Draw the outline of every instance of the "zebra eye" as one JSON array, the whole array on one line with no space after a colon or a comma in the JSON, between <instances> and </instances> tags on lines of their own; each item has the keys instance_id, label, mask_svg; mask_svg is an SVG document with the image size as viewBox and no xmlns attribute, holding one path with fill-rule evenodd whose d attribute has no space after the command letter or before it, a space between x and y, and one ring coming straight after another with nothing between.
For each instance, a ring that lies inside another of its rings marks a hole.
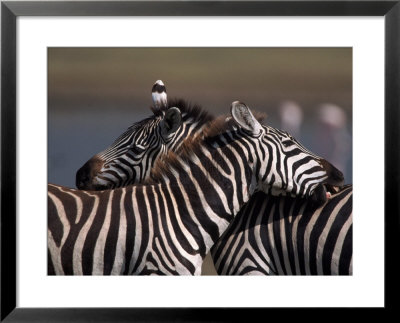
<instances>
[{"instance_id":1,"label":"zebra eye","mask_svg":"<svg viewBox=\"0 0 400 323\"><path fill-rule=\"evenodd\" d=\"M145 148L143 146L139 146L138 145L134 146L131 148L132 152L136 154L140 154L145 151Z\"/></svg>"},{"instance_id":2,"label":"zebra eye","mask_svg":"<svg viewBox=\"0 0 400 323\"><path fill-rule=\"evenodd\" d=\"M284 147L289 147L293 145L293 142L290 140L285 140L287 141L283 141L282 144Z\"/></svg>"}]
</instances>

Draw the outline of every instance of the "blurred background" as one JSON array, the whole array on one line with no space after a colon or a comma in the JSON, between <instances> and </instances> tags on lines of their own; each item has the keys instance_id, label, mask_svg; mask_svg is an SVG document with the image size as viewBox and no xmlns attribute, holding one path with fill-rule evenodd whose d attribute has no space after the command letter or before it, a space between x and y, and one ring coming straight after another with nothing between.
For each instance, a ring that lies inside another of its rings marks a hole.
<instances>
[{"instance_id":1,"label":"blurred background","mask_svg":"<svg viewBox=\"0 0 400 323\"><path fill-rule=\"evenodd\" d=\"M267 114L266 124L289 132L314 153L327 159L344 173L346 183L352 183L352 48L48 48L48 182L71 187L75 187L75 173L89 158L107 147L133 123L151 115L151 87L156 80L161 79L165 83L169 98L178 97L200 105L217 116L228 113L232 101L239 100L245 102L250 108Z\"/></svg>"}]
</instances>

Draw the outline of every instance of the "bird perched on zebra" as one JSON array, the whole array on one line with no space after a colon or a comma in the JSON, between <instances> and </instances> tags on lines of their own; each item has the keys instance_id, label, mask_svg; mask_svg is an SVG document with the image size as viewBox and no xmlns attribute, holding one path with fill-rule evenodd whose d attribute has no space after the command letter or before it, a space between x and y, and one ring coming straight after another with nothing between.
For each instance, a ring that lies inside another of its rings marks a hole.
<instances>
[{"instance_id":1,"label":"bird perched on zebra","mask_svg":"<svg viewBox=\"0 0 400 323\"><path fill-rule=\"evenodd\" d=\"M290 198L276 198L260 193L253 197L241 212L245 216L238 216L233 222L223 236L212 249L212 255L218 274L242 275L247 274L322 274L329 275L352 274L352 186L348 185L341 194L336 194L339 188L329 187L328 194L335 194L319 209L315 209L315 205L306 200L297 200ZM152 88L153 107L165 105L166 96L164 83L157 81ZM315 222L320 229L316 230L307 238L308 244L303 243L305 233L312 229ZM110 147L109 149L119 149L121 157L135 144L128 146ZM118 169L119 159L108 158L107 163ZM176 142L171 150L176 151L184 138L180 136L175 138ZM284 219L290 218L284 215L289 212L292 219L298 219L293 225ZM92 168L88 170L94 173L92 179L102 175L104 171L93 172ZM325 222L320 220L324 214L329 216L330 221ZM270 228L263 223L274 223L272 236ZM121 181L114 181L113 187L121 186ZM183 100L179 109L186 111ZM199 128L206 127L208 120L203 124L199 123ZM307 230L301 230L301 225L312 224L307 226ZM281 216L272 216L276 212L281 212ZM147 136L152 137L153 133L147 131ZM316 265L308 267L311 262ZM117 176L124 177L122 172ZM316 266L322 270L314 270ZM141 129L136 127L133 132ZM332 266L326 266L327 261ZM99 189L106 189L100 185ZM308 249L303 251L305 245ZM189 137L192 132L187 132ZM185 119L191 120L189 116Z\"/></svg>"},{"instance_id":2,"label":"bird perched on zebra","mask_svg":"<svg viewBox=\"0 0 400 323\"><path fill-rule=\"evenodd\" d=\"M293 155L291 150L283 150L287 138L282 138L281 132L269 126L261 125L244 103L234 101L231 107L231 120L226 121L225 117L217 119L197 136L185 142L181 147L179 155L169 152L164 162L158 162L152 178L148 183L101 191L81 191L48 184L48 273L62 275L156 274L187 275L200 274L202 262L206 254L227 228L242 207L257 190L270 194L299 196L312 199L316 204L326 201L324 183L336 185L340 174L331 164L301 148L301 154ZM271 154L278 147L282 149L280 154Z\"/></svg>"}]
</instances>

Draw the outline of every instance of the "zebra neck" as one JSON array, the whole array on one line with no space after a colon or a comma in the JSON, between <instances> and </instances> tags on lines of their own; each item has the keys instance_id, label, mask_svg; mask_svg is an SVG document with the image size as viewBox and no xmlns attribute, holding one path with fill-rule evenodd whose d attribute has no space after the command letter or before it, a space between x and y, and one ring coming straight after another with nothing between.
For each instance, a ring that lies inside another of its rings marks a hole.
<instances>
[{"instance_id":1,"label":"zebra neck","mask_svg":"<svg viewBox=\"0 0 400 323\"><path fill-rule=\"evenodd\" d=\"M201 133L204 128L206 127L207 123L205 122L201 122L185 115L184 114L183 119L188 118L182 125L180 129L174 135L167 145L167 150L176 151L174 152L179 152L179 149L184 142L184 139L196 136Z\"/></svg>"},{"instance_id":2,"label":"zebra neck","mask_svg":"<svg viewBox=\"0 0 400 323\"><path fill-rule=\"evenodd\" d=\"M166 182L156 185L159 194L163 194L165 200L169 200L169 216L174 217L177 222L181 222L192 236L197 237L202 241L203 249L206 253L219 238L242 207L249 199L254 190L255 182L252 170L245 153L239 154L232 149L225 148L212 151L203 149L194 156L178 169L172 170L173 175Z\"/></svg>"}]
</instances>

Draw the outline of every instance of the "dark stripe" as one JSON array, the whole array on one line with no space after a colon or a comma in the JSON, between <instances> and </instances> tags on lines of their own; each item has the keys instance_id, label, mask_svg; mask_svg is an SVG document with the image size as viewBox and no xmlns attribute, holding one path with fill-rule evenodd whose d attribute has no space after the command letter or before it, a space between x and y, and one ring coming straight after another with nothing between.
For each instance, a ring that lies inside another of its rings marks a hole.
<instances>
[{"instance_id":1,"label":"dark stripe","mask_svg":"<svg viewBox=\"0 0 400 323\"><path fill-rule=\"evenodd\" d=\"M231 175L231 172L229 168L228 164L225 159L220 157L221 158L215 158L214 160L222 170L222 171L228 175ZM225 145L222 141L218 140L216 140L216 144L219 146L221 146ZM220 156L218 150L216 150L213 152L214 156ZM214 149L210 147L212 146L206 146L205 144L206 149Z\"/></svg>"},{"instance_id":2,"label":"dark stripe","mask_svg":"<svg viewBox=\"0 0 400 323\"><path fill-rule=\"evenodd\" d=\"M274 158L267 158L267 162L265 172L262 178L263 181L267 178L268 174L272 173L273 159ZM268 151L268 156L273 156L273 153L271 145L264 139L263 141L263 145ZM257 169L257 174L259 174L259 169ZM256 163L259 164L260 164L260 162Z\"/></svg>"},{"instance_id":3,"label":"dark stripe","mask_svg":"<svg viewBox=\"0 0 400 323\"><path fill-rule=\"evenodd\" d=\"M330 216L333 210L341 200L333 199L328 203L323 206L320 214L316 220L313 228L310 235L309 246L309 259L310 271L311 275L317 275L317 253L319 242L319 238L326 226ZM310 215L310 219L316 217L316 211L313 211L311 217ZM307 207L306 212L310 212L310 208ZM313 203L309 203L310 206Z\"/></svg>"},{"instance_id":4,"label":"dark stripe","mask_svg":"<svg viewBox=\"0 0 400 323\"><path fill-rule=\"evenodd\" d=\"M59 191L58 196L56 195L61 201L65 209L66 216L68 221L70 224L75 222L76 221L77 213L77 206L75 198L66 192L64 191L69 191L71 190L66 188L64 189ZM78 191L76 192L70 192L75 194L79 195L83 194L82 193Z\"/></svg>"},{"instance_id":5,"label":"dark stripe","mask_svg":"<svg viewBox=\"0 0 400 323\"><path fill-rule=\"evenodd\" d=\"M218 184L227 197L233 197L233 189L234 183L228 178L218 169L210 162L207 157L202 164L203 166L208 172L213 174L213 178ZM217 151L215 151L212 156L213 160L219 167L223 164L228 167L225 161L225 157L224 157ZM229 221L232 219L232 215L224 214L219 211L218 215L225 219ZM227 198L227 203L230 210L233 210L233 198ZM218 197L218 195L216 192L213 194L206 194L205 196L209 196ZM198 173L200 174L195 178L199 180L203 177L202 173ZM227 173L228 175L232 172L228 171ZM222 201L219 199L221 203L222 206Z\"/></svg>"},{"instance_id":6,"label":"dark stripe","mask_svg":"<svg viewBox=\"0 0 400 323\"><path fill-rule=\"evenodd\" d=\"M269 265L273 273L277 274L277 266L274 259L270 239L274 239L274 237L270 237L268 230L268 226L269 222L273 221L273 217L274 215L272 211L273 203L273 199L274 200L272 196L266 196L265 194L266 199L264 199L263 204L266 204L265 209L261 218L260 227L260 232L266 234L261 234L259 238L267 253L270 257L271 264ZM264 255L263 257L259 250L258 255L265 259ZM258 199L261 203L261 197L258 197ZM256 211L260 209L255 208ZM263 196L260 193L259 196ZM257 211L258 213L261 211ZM261 205L260 208L261 210Z\"/></svg>"},{"instance_id":7,"label":"dark stripe","mask_svg":"<svg viewBox=\"0 0 400 323\"><path fill-rule=\"evenodd\" d=\"M49 249L48 248L47 258L47 262L48 268L47 275L55 275L56 273L55 274L55 269L52 261Z\"/></svg>"},{"instance_id":8,"label":"dark stripe","mask_svg":"<svg viewBox=\"0 0 400 323\"><path fill-rule=\"evenodd\" d=\"M273 236L276 252L278 255L279 261L284 274L285 275L287 275L287 272L284 263L283 255L283 251L281 243L282 242L280 230L280 220L279 199L277 198L272 197L271 199L273 202L275 208L272 216L273 222Z\"/></svg>"},{"instance_id":9,"label":"dark stripe","mask_svg":"<svg viewBox=\"0 0 400 323\"><path fill-rule=\"evenodd\" d=\"M117 162L120 164L114 164L114 170L110 172L108 171L104 172L106 173L108 172L114 175L116 172L118 175L117 179L118 179L117 183L116 183L118 188L119 187L124 186L124 184L129 177L130 179L130 175L129 172L125 168L121 166L122 162L120 161Z\"/></svg>"},{"instance_id":10,"label":"dark stripe","mask_svg":"<svg viewBox=\"0 0 400 323\"><path fill-rule=\"evenodd\" d=\"M108 200L109 195L111 191L102 191L98 193L99 199L99 203L98 210L95 216L92 224L89 230L83 247L82 254L82 265L83 275L91 275L93 268L93 259L94 249L102 226L105 218L106 211Z\"/></svg>"},{"instance_id":11,"label":"dark stripe","mask_svg":"<svg viewBox=\"0 0 400 323\"><path fill-rule=\"evenodd\" d=\"M167 249L169 247L165 245L165 242L161 234L161 229L159 225L159 212L157 212L156 203L156 196L151 197L152 191L149 186L147 190L148 194L150 197L148 200L152 218L153 222L154 238L153 249L156 250L156 246L155 239L158 238L159 244L160 247L168 261L174 266L172 269L163 258L160 252L157 253L162 264L171 274L177 274L176 270L175 270L174 262L170 256Z\"/></svg>"},{"instance_id":12,"label":"dark stripe","mask_svg":"<svg viewBox=\"0 0 400 323\"><path fill-rule=\"evenodd\" d=\"M352 244L353 246L352 240L353 242L352 235L352 224L347 233L343 244L342 252L340 257L339 268L339 275L349 275L349 269L352 258L352 249L353 251Z\"/></svg>"},{"instance_id":13,"label":"dark stripe","mask_svg":"<svg viewBox=\"0 0 400 323\"><path fill-rule=\"evenodd\" d=\"M78 236L82 229L82 228L87 221L92 210L94 204L95 198L87 195L79 191L74 192L77 197L81 199L82 205L82 212L81 217L78 223L70 223L70 231L63 245L61 250L61 254L62 264L65 275L73 275L73 252L76 242ZM69 212L69 206L66 202L64 207L67 207ZM77 214L73 217L76 219Z\"/></svg>"},{"instance_id":14,"label":"dark stripe","mask_svg":"<svg viewBox=\"0 0 400 323\"><path fill-rule=\"evenodd\" d=\"M49 195L48 198L48 228L50 231L52 235L57 247L60 247L61 241L63 234L63 226L61 221L58 215L57 210L55 205L51 199Z\"/></svg>"},{"instance_id":15,"label":"dark stripe","mask_svg":"<svg viewBox=\"0 0 400 323\"><path fill-rule=\"evenodd\" d=\"M225 269L227 274L230 272L234 272L237 271L233 269L233 265L234 266L240 267L240 265L242 261L239 261L236 265L234 264L235 260L237 260L241 245L242 247L244 243L244 235L242 231L238 231L234 236L228 235L226 237L227 239L232 238L232 240L229 246L226 250L226 253L222 255L222 260L221 258L220 266L222 270ZM238 243L236 249L233 250L234 247L236 243ZM231 257L228 256L231 254Z\"/></svg>"},{"instance_id":16,"label":"dark stripe","mask_svg":"<svg viewBox=\"0 0 400 323\"><path fill-rule=\"evenodd\" d=\"M220 262L221 273L227 262L232 261L237 257L232 255L231 259L227 259L229 253L238 239L241 239L244 230L246 230L246 223L243 223L245 218L247 222L247 219L248 208L250 208L250 203L247 203L239 212L234 218L228 227L217 242L212 248L211 252L215 264L221 255L223 248L228 248L224 255L222 255L223 258ZM243 243L239 243L237 249L239 249L242 244ZM236 253L239 251L237 250L234 252ZM231 242L228 241L232 238Z\"/></svg>"},{"instance_id":17,"label":"dark stripe","mask_svg":"<svg viewBox=\"0 0 400 323\"><path fill-rule=\"evenodd\" d=\"M297 237L297 249L298 253L299 265L300 275L304 275L306 274L305 267L305 260L306 262L304 251L304 236L306 227L310 219L310 215L309 214L307 215L305 211L303 215L298 222Z\"/></svg>"},{"instance_id":18,"label":"dark stripe","mask_svg":"<svg viewBox=\"0 0 400 323\"><path fill-rule=\"evenodd\" d=\"M210 236L214 243L216 242L220 235L219 232L218 225L210 219L209 214L207 214L203 207L199 193L196 189L192 178L186 174L182 174L180 177L182 183L188 183L184 187L186 194L190 197L189 202L191 207L194 212L194 215L200 224L200 225ZM219 205L222 205L222 202L219 197L217 193L212 189L214 195L211 195L211 192L202 192L206 198L210 197L207 202L212 208L215 201L218 200ZM204 183L201 182L202 176L198 168L191 168L196 171L193 174L193 178L196 178L201 187ZM217 214L219 216L223 219L226 219L229 215L224 214L221 209ZM200 249L203 253L203 247L200 243L199 247ZM188 229L194 234L193 228ZM198 227L193 222L194 228ZM233 219L230 215L229 220ZM201 238L201 235L197 236ZM201 255L205 255L205 253Z\"/></svg>"},{"instance_id":19,"label":"dark stripe","mask_svg":"<svg viewBox=\"0 0 400 323\"><path fill-rule=\"evenodd\" d=\"M134 215L132 201L132 187L125 188L126 192L124 199L124 206L126 214L127 227L126 234L126 239L125 262L125 268L123 274L126 275L130 274L129 270L130 260L132 259L135 242L136 226L135 216Z\"/></svg>"},{"instance_id":20,"label":"dark stripe","mask_svg":"<svg viewBox=\"0 0 400 323\"><path fill-rule=\"evenodd\" d=\"M289 216L292 215L292 222L294 220L293 215L295 216L291 211L292 207L296 204L297 200L289 197L280 199L280 201L283 205L281 213L284 223L284 227L286 238L286 244L285 244L287 256L290 268L291 273L294 274L295 272L295 263L294 250L292 240L292 223L289 219Z\"/></svg>"},{"instance_id":21,"label":"dark stripe","mask_svg":"<svg viewBox=\"0 0 400 323\"><path fill-rule=\"evenodd\" d=\"M222 207L223 203L221 198L215 188L207 179L197 164L190 162L189 163L192 172L192 176L197 182L201 191L206 199L208 204L215 213L221 218L230 222L232 219L232 215L224 211ZM216 171L213 174L213 179L218 183L220 188L227 198L228 201L232 200L231 195L233 192L232 185L234 185L232 182L220 174L208 160L201 165L207 170L211 169ZM200 197L195 189L191 190L190 185L187 189L189 198L193 193L200 202ZM182 174L181 177L183 183L191 183L193 179L186 174ZM197 216L203 228L206 229L212 224L204 218L207 222L202 224L203 217ZM215 242L219 237L218 228L216 235L212 236ZM200 209L194 208L194 210L202 210L201 202L199 204ZM204 159L206 158L200 156L198 151L198 157ZM228 205L232 211L233 205Z\"/></svg>"},{"instance_id":22,"label":"dark stripe","mask_svg":"<svg viewBox=\"0 0 400 323\"><path fill-rule=\"evenodd\" d=\"M110 225L106 240L104 251L104 266L103 275L110 275L114 264L116 252L117 243L119 234L120 226L120 217L122 216L120 208L121 197L122 191L120 190L115 190L113 195Z\"/></svg>"},{"instance_id":23,"label":"dark stripe","mask_svg":"<svg viewBox=\"0 0 400 323\"><path fill-rule=\"evenodd\" d=\"M141 227L137 229L142 230L142 239L141 244L138 255L136 261L135 265L133 268L133 272L137 271L140 264L148 259L143 259L147 246L149 242L149 235L148 233L150 229L148 220L149 214L148 215L144 199L143 190L143 186L136 187L136 192L135 197L137 198L132 201L136 204L139 211L138 217L139 216L141 220Z\"/></svg>"},{"instance_id":24,"label":"dark stripe","mask_svg":"<svg viewBox=\"0 0 400 323\"><path fill-rule=\"evenodd\" d=\"M351 214L352 210L352 201L350 197L346 202L336 214L335 219L330 230L326 239L325 244L323 250L323 256L322 260L323 264L323 272L325 276L331 274L331 265L334 248L340 233L340 231L347 220ZM341 200L347 196L346 195L342 197L341 196Z\"/></svg>"},{"instance_id":25,"label":"dark stripe","mask_svg":"<svg viewBox=\"0 0 400 323\"><path fill-rule=\"evenodd\" d=\"M276 142L274 141L270 141L270 145L272 146L273 144L275 147L275 154L269 156L270 158L268 159L272 159L272 163L275 165L276 171L279 177L280 178L281 178L283 182L287 176L284 176L283 170L281 168L281 164L280 162L284 155L281 152L282 147L280 141Z\"/></svg>"},{"instance_id":26,"label":"dark stripe","mask_svg":"<svg viewBox=\"0 0 400 323\"><path fill-rule=\"evenodd\" d=\"M189 212L186 205L183 201L184 201L184 197L182 193L179 189L175 189L173 194L178 204L180 214L183 214L182 220L186 228L191 234L192 236L197 238L197 242L199 246L199 250L200 254L203 258L206 256L206 246L201 233L198 226L192 219L189 215ZM218 235L218 228L215 224L208 221L207 222L208 218L209 217L205 216L200 218L207 219L205 222L206 224L200 222L200 226L204 229L208 226L212 226L212 233L204 230L209 233L213 239L214 243L216 240ZM190 191L188 195L186 188L184 188L188 196L192 199L193 194ZM194 214L198 211L202 209L194 209ZM191 203L191 201L188 202Z\"/></svg>"},{"instance_id":27,"label":"dark stripe","mask_svg":"<svg viewBox=\"0 0 400 323\"><path fill-rule=\"evenodd\" d=\"M177 210L174 208L171 196L176 196L175 193L180 189L176 185L176 180L171 180L170 190L172 195L168 192L166 187L164 185L161 189L163 190L165 199L167 204L166 207L169 212L169 219L173 228L176 238L179 242L181 247L188 253L192 255L197 254L198 250L192 248L190 244L188 239L182 231L178 222L177 218L181 216L180 208ZM188 228L187 223L183 222L183 226L190 232L190 228ZM185 181L189 186L193 184ZM178 212L178 214L175 213Z\"/></svg>"},{"instance_id":28,"label":"dark stripe","mask_svg":"<svg viewBox=\"0 0 400 323\"><path fill-rule=\"evenodd\" d=\"M153 256L152 253L148 253L146 258L146 262L152 264L151 269L146 265L141 272L141 275L149 275L153 274L158 275L165 275L165 273L161 272L158 268L159 266L157 262Z\"/></svg>"},{"instance_id":29,"label":"dark stripe","mask_svg":"<svg viewBox=\"0 0 400 323\"><path fill-rule=\"evenodd\" d=\"M192 273L194 274L195 268L191 262L184 257L178 249L171 237L171 233L168 228L166 214L164 210L168 209L169 213L169 217L171 220L171 224L173 228L176 238L179 242L180 246L184 249L190 254L194 254L196 253L189 244L185 236L178 227L178 225L175 216L175 210L173 209L171 200L168 193L164 187L160 187L164 194L165 198L167 204L164 206L160 195L160 202L161 200L160 209L160 215L162 220L162 224L165 231L165 235L168 241L168 245L170 249L177 259Z\"/></svg>"}]
</instances>

